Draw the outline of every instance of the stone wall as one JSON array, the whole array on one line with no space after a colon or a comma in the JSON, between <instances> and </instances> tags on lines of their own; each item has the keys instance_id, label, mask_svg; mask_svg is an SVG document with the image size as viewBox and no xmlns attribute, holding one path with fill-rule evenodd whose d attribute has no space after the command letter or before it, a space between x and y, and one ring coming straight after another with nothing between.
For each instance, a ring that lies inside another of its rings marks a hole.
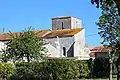
<instances>
[{"instance_id":1,"label":"stone wall","mask_svg":"<svg viewBox=\"0 0 120 80\"><path fill-rule=\"evenodd\" d=\"M71 18L64 18L62 19L53 19L52 22L52 30L58 30L62 29L63 26L63 29L71 29Z\"/></svg>"},{"instance_id":2,"label":"stone wall","mask_svg":"<svg viewBox=\"0 0 120 80\"><path fill-rule=\"evenodd\" d=\"M68 29L81 28L82 26L82 21L80 19L70 16L68 17L67 15L66 17L54 18L52 18L52 30L59 30L64 29Z\"/></svg>"},{"instance_id":3,"label":"stone wall","mask_svg":"<svg viewBox=\"0 0 120 80\"><path fill-rule=\"evenodd\" d=\"M74 17L71 17L71 29L78 28L82 28L82 20L79 19Z\"/></svg>"},{"instance_id":4,"label":"stone wall","mask_svg":"<svg viewBox=\"0 0 120 80\"><path fill-rule=\"evenodd\" d=\"M0 41L0 59L1 61L2 53L1 51L6 48L5 42L7 41Z\"/></svg>"},{"instance_id":5,"label":"stone wall","mask_svg":"<svg viewBox=\"0 0 120 80\"><path fill-rule=\"evenodd\" d=\"M74 36L75 40L74 49L74 56L76 57L82 55L81 51L82 53L85 47L85 30L84 29L78 33Z\"/></svg>"},{"instance_id":6,"label":"stone wall","mask_svg":"<svg viewBox=\"0 0 120 80\"><path fill-rule=\"evenodd\" d=\"M74 37L61 37L59 38L60 46L60 53L63 54L63 47L65 47L66 51L66 56L71 57L73 57L74 51L74 45L73 47L74 43ZM56 44L55 41L57 41L57 38L48 38L50 39L45 39L46 42L50 44L56 48ZM49 47L48 46L48 48L49 48ZM61 55L61 57L62 57L62 56Z\"/></svg>"}]
</instances>

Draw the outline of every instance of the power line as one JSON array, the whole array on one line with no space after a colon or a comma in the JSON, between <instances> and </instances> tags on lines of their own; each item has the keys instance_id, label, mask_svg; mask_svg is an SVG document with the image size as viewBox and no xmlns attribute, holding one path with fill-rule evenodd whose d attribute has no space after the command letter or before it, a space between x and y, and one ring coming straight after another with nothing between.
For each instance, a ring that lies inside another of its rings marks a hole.
<instances>
[{"instance_id":1,"label":"power line","mask_svg":"<svg viewBox=\"0 0 120 80\"><path fill-rule=\"evenodd\" d=\"M86 37L95 36L99 34L93 34L91 35L84 36Z\"/></svg>"}]
</instances>

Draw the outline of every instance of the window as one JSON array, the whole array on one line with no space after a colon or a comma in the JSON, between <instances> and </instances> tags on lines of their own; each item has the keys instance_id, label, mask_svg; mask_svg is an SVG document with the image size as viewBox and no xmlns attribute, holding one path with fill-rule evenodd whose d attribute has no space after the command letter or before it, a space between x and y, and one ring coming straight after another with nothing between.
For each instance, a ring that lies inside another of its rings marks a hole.
<instances>
[{"instance_id":1,"label":"window","mask_svg":"<svg viewBox=\"0 0 120 80\"><path fill-rule=\"evenodd\" d=\"M66 49L67 48L63 47L63 55L66 56Z\"/></svg>"},{"instance_id":2,"label":"window","mask_svg":"<svg viewBox=\"0 0 120 80\"><path fill-rule=\"evenodd\" d=\"M63 21L62 24L62 29L64 29L63 25Z\"/></svg>"}]
</instances>

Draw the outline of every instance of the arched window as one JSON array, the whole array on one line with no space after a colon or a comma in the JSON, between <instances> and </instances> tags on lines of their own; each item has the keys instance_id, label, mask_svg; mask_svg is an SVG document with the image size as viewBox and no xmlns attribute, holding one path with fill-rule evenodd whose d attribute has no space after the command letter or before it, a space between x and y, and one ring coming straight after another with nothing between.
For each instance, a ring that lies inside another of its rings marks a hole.
<instances>
[{"instance_id":1,"label":"arched window","mask_svg":"<svg viewBox=\"0 0 120 80\"><path fill-rule=\"evenodd\" d=\"M63 55L66 56L66 49L67 48L63 47Z\"/></svg>"}]
</instances>

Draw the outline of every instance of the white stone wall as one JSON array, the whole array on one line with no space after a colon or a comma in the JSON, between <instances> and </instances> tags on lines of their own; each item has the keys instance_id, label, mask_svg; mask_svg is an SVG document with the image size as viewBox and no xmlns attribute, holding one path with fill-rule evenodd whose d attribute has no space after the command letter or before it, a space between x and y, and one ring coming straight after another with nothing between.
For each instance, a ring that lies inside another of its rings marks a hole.
<instances>
[{"instance_id":1,"label":"white stone wall","mask_svg":"<svg viewBox=\"0 0 120 80\"><path fill-rule=\"evenodd\" d=\"M0 41L0 51L3 51L1 50L6 48L5 42L7 41Z\"/></svg>"},{"instance_id":2,"label":"white stone wall","mask_svg":"<svg viewBox=\"0 0 120 80\"><path fill-rule=\"evenodd\" d=\"M78 28L82 28L82 20L79 19L74 17L71 17L71 29Z\"/></svg>"},{"instance_id":3,"label":"white stone wall","mask_svg":"<svg viewBox=\"0 0 120 80\"><path fill-rule=\"evenodd\" d=\"M0 60L2 56L2 50L6 48L5 41L3 42L4 41L0 41Z\"/></svg>"},{"instance_id":4,"label":"white stone wall","mask_svg":"<svg viewBox=\"0 0 120 80\"><path fill-rule=\"evenodd\" d=\"M45 54L49 57L60 57L60 54L58 54L57 49L50 44L49 43L44 46L47 48L48 52L46 53Z\"/></svg>"},{"instance_id":5,"label":"white stone wall","mask_svg":"<svg viewBox=\"0 0 120 80\"><path fill-rule=\"evenodd\" d=\"M58 30L62 29L62 25L63 23L63 28L66 29L71 29L71 18L65 18L61 19L53 19L52 22L52 30Z\"/></svg>"},{"instance_id":6,"label":"white stone wall","mask_svg":"<svg viewBox=\"0 0 120 80\"><path fill-rule=\"evenodd\" d=\"M70 57L71 54L74 54L74 50L72 50L72 45L74 45L74 37L61 37L59 38L60 46L60 55L62 55L61 58L63 55L62 56L63 52L63 47L67 48L66 49L66 54L68 55L65 55ZM52 46L56 48L56 43L55 43L57 40L57 38L48 38L50 39L46 39L44 40ZM54 53L54 50L52 50L54 49L50 50L52 48L48 47L47 48L51 51L51 54ZM73 46L73 48L74 48L74 47ZM52 53L52 51L53 51L53 52ZM56 54L57 54L57 53L56 52Z\"/></svg>"},{"instance_id":7,"label":"white stone wall","mask_svg":"<svg viewBox=\"0 0 120 80\"><path fill-rule=\"evenodd\" d=\"M71 17L65 16L67 17L60 18L56 18L52 19L52 30L58 30L62 29L62 26L63 26L64 29L68 29L81 28L82 26L82 21L80 19L70 16ZM62 24L63 24L64 25L62 25Z\"/></svg>"},{"instance_id":8,"label":"white stone wall","mask_svg":"<svg viewBox=\"0 0 120 80\"><path fill-rule=\"evenodd\" d=\"M84 29L75 35L74 36L75 40L74 49L74 57L80 57L78 56L82 55L83 49L84 51L85 43L85 29Z\"/></svg>"}]
</instances>

